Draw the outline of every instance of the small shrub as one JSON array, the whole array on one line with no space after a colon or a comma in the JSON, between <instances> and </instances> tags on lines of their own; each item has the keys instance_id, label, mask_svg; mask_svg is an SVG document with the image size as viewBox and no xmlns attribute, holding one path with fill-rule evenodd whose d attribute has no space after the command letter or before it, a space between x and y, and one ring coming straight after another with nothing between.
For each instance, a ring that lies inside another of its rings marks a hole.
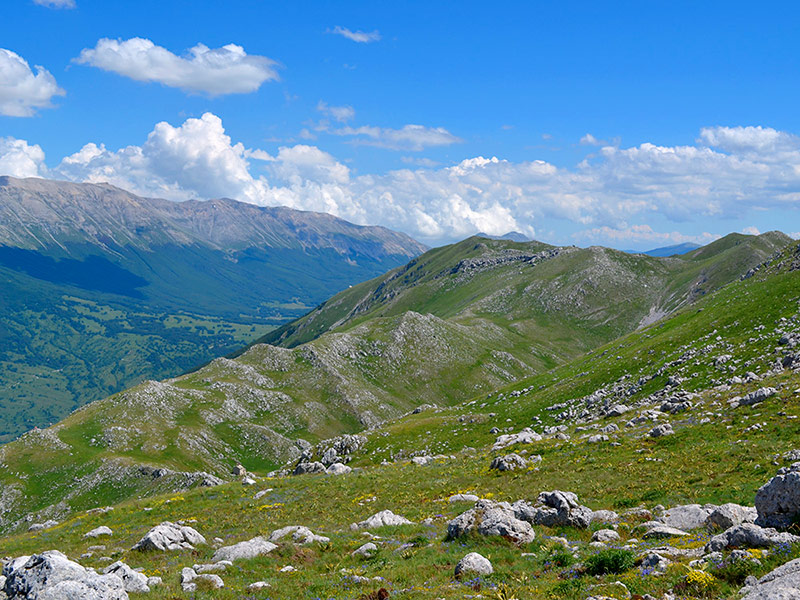
<instances>
[{"instance_id":1,"label":"small shrub","mask_svg":"<svg viewBox=\"0 0 800 600\"><path fill-rule=\"evenodd\" d=\"M629 550L609 548L602 550L596 554L589 556L584 562L586 572L591 575L617 574L622 573L630 569L634 566L635 558L635 554Z\"/></svg>"},{"instance_id":2,"label":"small shrub","mask_svg":"<svg viewBox=\"0 0 800 600\"><path fill-rule=\"evenodd\" d=\"M547 559L556 567L563 568L571 566L575 561L573 554L565 549L553 551Z\"/></svg>"}]
</instances>

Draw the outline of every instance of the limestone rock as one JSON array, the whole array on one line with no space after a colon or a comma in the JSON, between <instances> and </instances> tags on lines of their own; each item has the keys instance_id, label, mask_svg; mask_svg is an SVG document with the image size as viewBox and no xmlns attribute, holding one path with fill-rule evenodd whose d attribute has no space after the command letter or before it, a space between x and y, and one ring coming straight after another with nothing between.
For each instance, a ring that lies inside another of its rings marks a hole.
<instances>
[{"instance_id":1,"label":"limestone rock","mask_svg":"<svg viewBox=\"0 0 800 600\"><path fill-rule=\"evenodd\" d=\"M464 502L469 502L474 503L478 501L479 497L473 494L455 494L450 496L448 500L449 503Z\"/></svg>"},{"instance_id":2,"label":"limestone rock","mask_svg":"<svg viewBox=\"0 0 800 600\"><path fill-rule=\"evenodd\" d=\"M300 462L296 467L293 472L294 475L300 475L314 473L326 473L326 468L324 464L320 462Z\"/></svg>"},{"instance_id":3,"label":"limestone rock","mask_svg":"<svg viewBox=\"0 0 800 600\"><path fill-rule=\"evenodd\" d=\"M643 556L641 560L641 566L645 569L651 570L657 572L664 572L671 562L670 560L655 552L649 552Z\"/></svg>"},{"instance_id":4,"label":"limestone rock","mask_svg":"<svg viewBox=\"0 0 800 600\"><path fill-rule=\"evenodd\" d=\"M529 444L542 439L541 435L538 434L529 428L525 428L518 433L514 434L499 435L491 449L496 451L517 444Z\"/></svg>"},{"instance_id":5,"label":"limestone rock","mask_svg":"<svg viewBox=\"0 0 800 600\"><path fill-rule=\"evenodd\" d=\"M28 531L31 532L38 531L50 528L56 525L58 525L58 521L52 520L48 520L42 523L34 523L28 527Z\"/></svg>"},{"instance_id":6,"label":"limestone rock","mask_svg":"<svg viewBox=\"0 0 800 600\"><path fill-rule=\"evenodd\" d=\"M493 574L493 567L490 561L477 552L471 552L462 558L457 564L455 568L455 576L458 578L465 574L485 576Z\"/></svg>"},{"instance_id":7,"label":"limestone rock","mask_svg":"<svg viewBox=\"0 0 800 600\"><path fill-rule=\"evenodd\" d=\"M726 530L743 523L754 523L757 517L757 510L753 507L748 507L733 503L726 503L715 508L706 520L706 526L710 529Z\"/></svg>"},{"instance_id":8,"label":"limestone rock","mask_svg":"<svg viewBox=\"0 0 800 600\"><path fill-rule=\"evenodd\" d=\"M714 537L705 545L706 552L713 552L731 548L763 548L785 543L790 544L800 542L800 537L784 532L779 532L772 528L764 528L752 523L745 523L733 527Z\"/></svg>"},{"instance_id":9,"label":"limestone rock","mask_svg":"<svg viewBox=\"0 0 800 600\"><path fill-rule=\"evenodd\" d=\"M648 433L649 437L656 438L674 434L674 432L671 424L666 423L652 428Z\"/></svg>"},{"instance_id":10,"label":"limestone rock","mask_svg":"<svg viewBox=\"0 0 800 600\"><path fill-rule=\"evenodd\" d=\"M594 532L591 538L591 542L599 542L606 543L618 541L620 540L620 535L615 531L611 529L602 529Z\"/></svg>"},{"instance_id":11,"label":"limestone rock","mask_svg":"<svg viewBox=\"0 0 800 600\"><path fill-rule=\"evenodd\" d=\"M527 461L516 453L512 453L505 456L494 458L490 465L490 469L501 471L509 471L526 469L528 465Z\"/></svg>"},{"instance_id":12,"label":"limestone rock","mask_svg":"<svg viewBox=\"0 0 800 600\"><path fill-rule=\"evenodd\" d=\"M218 575L208 573L198 574L192 569L187 567L182 569L181 574L181 584L183 591L190 593L197 591L197 582L204 582L212 588L217 589L224 587L224 582Z\"/></svg>"},{"instance_id":13,"label":"limestone rock","mask_svg":"<svg viewBox=\"0 0 800 600\"><path fill-rule=\"evenodd\" d=\"M373 515L367 519L356 524L356 529L369 529L388 526L396 526L410 524L413 522L388 510L384 510Z\"/></svg>"},{"instance_id":14,"label":"limestone rock","mask_svg":"<svg viewBox=\"0 0 800 600\"><path fill-rule=\"evenodd\" d=\"M70 560L60 552L53 550L36 555L20 557L5 565L2 576L6 577L5 590L9 600L23 600L27 599L44 600L129 600L122 579L113 575L100 575Z\"/></svg>"},{"instance_id":15,"label":"limestone rock","mask_svg":"<svg viewBox=\"0 0 800 600\"><path fill-rule=\"evenodd\" d=\"M614 511L608 510L597 510L592 512L591 523L604 523L611 524L619 522L620 518L619 514Z\"/></svg>"},{"instance_id":16,"label":"limestone rock","mask_svg":"<svg viewBox=\"0 0 800 600\"><path fill-rule=\"evenodd\" d=\"M187 526L183 526L165 521L150 530L132 549L142 551L149 551L153 550L164 551L170 551L184 549L194 549L195 545L207 543L204 537L194 529Z\"/></svg>"},{"instance_id":17,"label":"limestone rock","mask_svg":"<svg viewBox=\"0 0 800 600\"><path fill-rule=\"evenodd\" d=\"M557 490L550 492L541 492L537 499L537 505L533 506L523 501L519 501L513 505L518 518L533 524L551 527L562 526L570 526L584 529L588 527L592 520L593 512L590 508L580 505L577 497L574 493Z\"/></svg>"},{"instance_id":18,"label":"limestone rock","mask_svg":"<svg viewBox=\"0 0 800 600\"><path fill-rule=\"evenodd\" d=\"M346 465L337 462L330 465L326 470L327 474L338 475L343 475L352 472L352 468Z\"/></svg>"},{"instance_id":19,"label":"limestone rock","mask_svg":"<svg viewBox=\"0 0 800 600\"><path fill-rule=\"evenodd\" d=\"M707 520L717 507L713 505L708 505L702 506L697 504L675 506L667 510L659 517L656 520L661 522L667 526L687 531L705 526Z\"/></svg>"},{"instance_id":20,"label":"limestone rock","mask_svg":"<svg viewBox=\"0 0 800 600\"><path fill-rule=\"evenodd\" d=\"M505 537L517 543L527 543L535 539L535 534L530 524L518 518L510 504L503 502L498 503L488 500L479 500L473 508L463 513L448 523L447 534L448 539L454 539L473 532L483 535L495 535Z\"/></svg>"},{"instance_id":21,"label":"limestone rock","mask_svg":"<svg viewBox=\"0 0 800 600\"><path fill-rule=\"evenodd\" d=\"M789 467L780 469L774 477L757 491L755 498L755 505L758 515L756 523L764 527L774 527L782 529L788 528L800 511L800 462L796 462Z\"/></svg>"},{"instance_id":22,"label":"limestone rock","mask_svg":"<svg viewBox=\"0 0 800 600\"><path fill-rule=\"evenodd\" d=\"M112 536L113 534L112 530L106 526L100 526L84 534L83 538L94 538L102 536Z\"/></svg>"},{"instance_id":23,"label":"limestone rock","mask_svg":"<svg viewBox=\"0 0 800 600\"><path fill-rule=\"evenodd\" d=\"M744 587L740 593L744 595L741 600L800 600L800 559L795 559L779 567L758 580L752 585Z\"/></svg>"},{"instance_id":24,"label":"limestone rock","mask_svg":"<svg viewBox=\"0 0 800 600\"><path fill-rule=\"evenodd\" d=\"M314 534L308 527L294 525L281 528L272 532L269 538L269 542L277 542L290 535L294 543L302 544L319 543L326 543L330 541L330 538Z\"/></svg>"},{"instance_id":25,"label":"limestone rock","mask_svg":"<svg viewBox=\"0 0 800 600\"><path fill-rule=\"evenodd\" d=\"M233 561L241 559L250 559L270 552L277 548L277 545L259 536L247 541L240 542L236 544L219 548L212 557L212 562L219 562L224 560Z\"/></svg>"},{"instance_id":26,"label":"limestone rock","mask_svg":"<svg viewBox=\"0 0 800 600\"><path fill-rule=\"evenodd\" d=\"M109 574L119 577L122 581L126 592L145 593L149 592L148 579L144 574L136 571L122 561L118 561L102 569L102 573Z\"/></svg>"},{"instance_id":27,"label":"limestone rock","mask_svg":"<svg viewBox=\"0 0 800 600\"><path fill-rule=\"evenodd\" d=\"M258 591L272 587L270 583L263 581L258 581L260 582L255 582L247 586L247 591Z\"/></svg>"},{"instance_id":28,"label":"limestone rock","mask_svg":"<svg viewBox=\"0 0 800 600\"><path fill-rule=\"evenodd\" d=\"M353 550L352 555L358 557L366 559L371 558L378 551L378 547L372 542L369 542L364 544L354 551Z\"/></svg>"},{"instance_id":29,"label":"limestone rock","mask_svg":"<svg viewBox=\"0 0 800 600\"><path fill-rule=\"evenodd\" d=\"M749 393L739 400L739 405L752 405L764 401L777 393L777 389L770 387L764 387Z\"/></svg>"},{"instance_id":30,"label":"limestone rock","mask_svg":"<svg viewBox=\"0 0 800 600\"><path fill-rule=\"evenodd\" d=\"M609 417L617 417L631 410L627 405L621 404L616 404L611 406L605 414Z\"/></svg>"},{"instance_id":31,"label":"limestone rock","mask_svg":"<svg viewBox=\"0 0 800 600\"><path fill-rule=\"evenodd\" d=\"M689 535L688 533L682 530L664 525L659 524L647 530L643 536L644 539L657 539L675 537L684 537Z\"/></svg>"}]
</instances>

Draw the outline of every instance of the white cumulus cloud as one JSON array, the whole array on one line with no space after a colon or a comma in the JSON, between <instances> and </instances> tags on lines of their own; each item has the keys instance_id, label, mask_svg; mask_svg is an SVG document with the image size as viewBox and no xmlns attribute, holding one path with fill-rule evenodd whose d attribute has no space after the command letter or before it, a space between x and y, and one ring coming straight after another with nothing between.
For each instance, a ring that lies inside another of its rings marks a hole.
<instances>
[{"instance_id":1,"label":"white cumulus cloud","mask_svg":"<svg viewBox=\"0 0 800 600\"><path fill-rule=\"evenodd\" d=\"M366 32L358 30L357 31L353 31L347 28L341 26L337 26L330 32L335 34L340 35L352 41L359 43L372 43L380 40L381 38L379 31L375 30L371 32Z\"/></svg>"},{"instance_id":2,"label":"white cumulus cloud","mask_svg":"<svg viewBox=\"0 0 800 600\"><path fill-rule=\"evenodd\" d=\"M0 114L8 116L21 117L33 116L37 109L51 107L53 96L61 96L66 93L57 84L55 78L43 67L35 65L36 73L32 71L27 61L13 51L0 48Z\"/></svg>"},{"instance_id":3,"label":"white cumulus cloud","mask_svg":"<svg viewBox=\"0 0 800 600\"><path fill-rule=\"evenodd\" d=\"M25 140L21 140L10 137L0 138L0 175L8 175L21 178L44 176L46 170L44 165L45 153L39 145L29 145Z\"/></svg>"},{"instance_id":4,"label":"white cumulus cloud","mask_svg":"<svg viewBox=\"0 0 800 600\"><path fill-rule=\"evenodd\" d=\"M107 181L140 194L174 199L230 197L261 205L284 205L300 209L328 212L360 224L380 224L406 232L428 243L439 243L481 232L499 235L515 230L534 237L536 231L552 231L555 242L604 243L626 248L638 243L665 245L691 241L703 244L732 229L749 231L755 214L761 224L766 210L778 215L775 227L795 229L800 215L800 145L790 133L776 136L780 143L758 144L745 128L708 129L695 145L663 146L647 143L628 148L606 147L571 169L539 160L513 162L493 157L472 157L445 168L428 163L378 174L355 174L333 155L311 144L280 147L275 153L245 146L229 137L219 117L208 113L178 125L158 122L142 144L111 150L97 141L62 159L57 168L46 170L41 149L22 140L6 139L0 145L0 170L19 175L44 175L78 181Z\"/></svg>"},{"instance_id":5,"label":"white cumulus cloud","mask_svg":"<svg viewBox=\"0 0 800 600\"><path fill-rule=\"evenodd\" d=\"M248 55L242 46L230 44L215 49L199 44L190 49L187 56L179 56L147 39L137 38L118 40L103 38L98 41L95 47L82 50L75 62L92 66L143 82L156 82L186 91L205 93L213 96L255 92L264 82L278 79L276 62L264 56Z\"/></svg>"}]
</instances>

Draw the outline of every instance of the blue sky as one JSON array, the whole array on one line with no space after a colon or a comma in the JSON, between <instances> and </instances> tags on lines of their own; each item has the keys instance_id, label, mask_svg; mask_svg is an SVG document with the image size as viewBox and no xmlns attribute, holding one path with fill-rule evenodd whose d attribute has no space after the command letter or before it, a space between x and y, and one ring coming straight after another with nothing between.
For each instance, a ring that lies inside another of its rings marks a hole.
<instances>
[{"instance_id":1,"label":"blue sky","mask_svg":"<svg viewBox=\"0 0 800 600\"><path fill-rule=\"evenodd\" d=\"M0 135L0 174L110 182L139 193L176 199L228 196L252 202L331 212L355 222L387 225L434 245L481 231L499 234L513 228L552 243L644 248L687 241L705 242L730 231L800 231L800 35L800 6L795 3L479 2L226 2L114 2L91 0L7 0L0 27Z\"/></svg>"}]
</instances>

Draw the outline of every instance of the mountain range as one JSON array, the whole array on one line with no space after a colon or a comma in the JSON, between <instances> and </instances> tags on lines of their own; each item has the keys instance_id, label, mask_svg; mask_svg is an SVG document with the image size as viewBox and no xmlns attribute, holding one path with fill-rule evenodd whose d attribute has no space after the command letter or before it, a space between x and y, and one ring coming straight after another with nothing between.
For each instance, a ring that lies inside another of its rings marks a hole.
<instances>
[{"instance_id":1,"label":"mountain range","mask_svg":"<svg viewBox=\"0 0 800 600\"><path fill-rule=\"evenodd\" d=\"M197 480L209 475L225 477L236 463L261 474L280 466L320 440L372 428L428 403L448 407L559 366L621 336L647 326L742 277L790 242L788 236L774 232L757 236L733 234L681 257L659 258L596 247L586 249L474 238L430 251L381 276L342 291L301 318L272 331L234 358L220 358L189 374L163 382L149 381L79 410L52 428L30 432L0 451L5 468L0 475L6 495L2 527L15 527L23 514L36 513L42 518L58 517L97 499L101 489L114 501L175 485L175 480ZM171 475L154 482L149 472L166 468ZM37 472L35 481L13 474Z\"/></svg>"},{"instance_id":2,"label":"mountain range","mask_svg":"<svg viewBox=\"0 0 800 600\"><path fill-rule=\"evenodd\" d=\"M425 247L405 235L379 227L358 226L326 214L298 211L283 207L260 207L228 199L181 202L143 198L107 184L82 184L36 179L0 178L0 379L1 441L7 441L33 427L54 423L77 407L142 381L174 376L241 347L272 328L303 313L336 292L377 275L425 251Z\"/></svg>"},{"instance_id":3,"label":"mountain range","mask_svg":"<svg viewBox=\"0 0 800 600\"><path fill-rule=\"evenodd\" d=\"M141 385L81 408L52 428L34 430L0 449L0 554L5 558L0 590L13 600L73 589L115 588L114 598L143 597L165 600L193 594L218 600L255 597L381 600L396 597L455 600L466 595L496 598L764 600L795 596L800 562L798 456L800 373L800 245L773 231L758 237L733 234L687 254L661 258L600 248L583 249L475 238L429 252L381 276L346 290L232 358L221 358L186 376Z\"/></svg>"}]
</instances>

